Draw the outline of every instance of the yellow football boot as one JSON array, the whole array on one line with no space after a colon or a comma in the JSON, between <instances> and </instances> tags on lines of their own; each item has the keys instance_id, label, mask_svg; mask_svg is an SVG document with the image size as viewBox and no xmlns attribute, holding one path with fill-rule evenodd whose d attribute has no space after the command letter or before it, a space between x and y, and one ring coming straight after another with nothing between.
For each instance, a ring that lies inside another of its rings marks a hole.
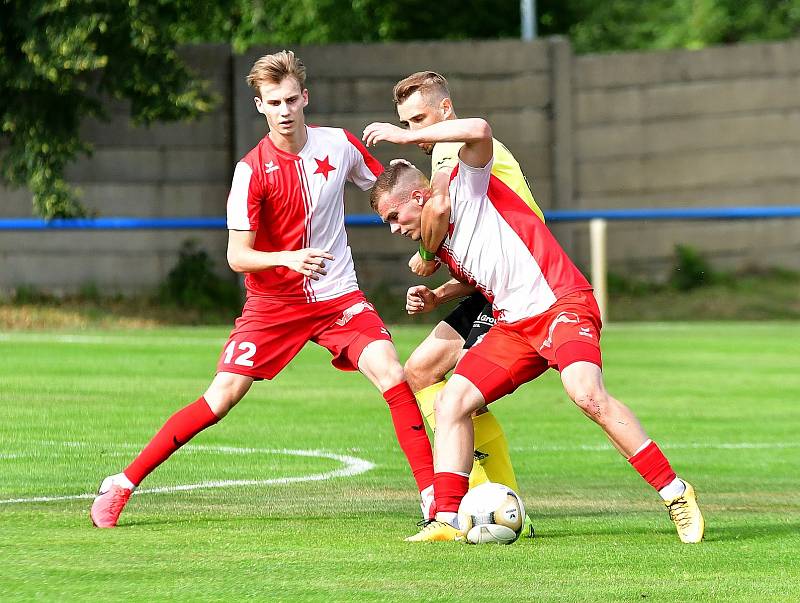
<instances>
[{"instance_id":1,"label":"yellow football boot","mask_svg":"<svg viewBox=\"0 0 800 603\"><path fill-rule=\"evenodd\" d=\"M670 518L675 525L679 536L683 543L698 543L703 539L704 531L704 519L697 503L695 492L693 487L689 483L684 481L685 487L685 491L679 496L669 501L663 501L669 513Z\"/></svg>"},{"instance_id":2,"label":"yellow football boot","mask_svg":"<svg viewBox=\"0 0 800 603\"><path fill-rule=\"evenodd\" d=\"M418 533L405 539L405 541L412 542L456 541L462 537L462 533L450 524L445 522L433 520L426 522L421 522L422 528Z\"/></svg>"}]
</instances>

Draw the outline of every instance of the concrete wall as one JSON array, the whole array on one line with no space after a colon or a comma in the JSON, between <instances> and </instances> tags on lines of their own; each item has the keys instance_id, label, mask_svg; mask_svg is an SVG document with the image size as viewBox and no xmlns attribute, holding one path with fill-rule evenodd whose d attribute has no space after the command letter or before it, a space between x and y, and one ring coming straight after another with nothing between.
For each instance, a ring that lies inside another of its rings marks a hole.
<instances>
[{"instance_id":1,"label":"concrete wall","mask_svg":"<svg viewBox=\"0 0 800 603\"><path fill-rule=\"evenodd\" d=\"M800 40L786 43L745 45L689 51L583 56L574 60L574 183L576 202L583 208L654 207L799 204L800 200ZM610 265L618 271L663 274L676 243L688 244L704 251L717 267L781 265L800 270L800 220L697 223L681 222L635 222L611 226ZM587 245L583 236L573 252L585 258Z\"/></svg>"},{"instance_id":2,"label":"concrete wall","mask_svg":"<svg viewBox=\"0 0 800 603\"><path fill-rule=\"evenodd\" d=\"M537 200L544 209L800 204L800 42L747 45L691 51L574 56L566 39L553 38L529 43L505 41L295 47L309 68L307 121L345 127L358 134L369 121L396 121L390 91L397 79L417 70L434 69L448 76L459 116L484 116L517 157L533 185ZM222 102L213 113L197 123L139 128L129 126L124 106L111 105L111 124L86 123L84 132L96 147L95 155L70 167L69 178L83 190L88 205L105 215L223 215L233 163L265 134L264 118L256 113L244 78L255 58L276 48L259 48L237 57L224 46L188 48L188 61L209 81ZM57 290L72 290L87 282L126 292L151 287L163 280L176 258L177 249L186 237L196 238L216 259L224 274L225 232L139 232L0 233L0 290L26 283ZM611 270L665 277L676 242L702 248L718 266L779 265L800 269L800 220L702 223L672 222L611 224L609 245ZM362 284L369 288L383 280L402 285L410 281L402 260L414 250L407 242L380 229L354 228L349 233ZM586 225L554 225L555 234L582 267L587 268L588 245ZM0 188L0 216L30 215L29 194ZM399 155L426 166L429 159L416 150L381 144L374 153L382 162ZM348 192L347 212L367 213L366 195L354 189Z\"/></svg>"}]
</instances>

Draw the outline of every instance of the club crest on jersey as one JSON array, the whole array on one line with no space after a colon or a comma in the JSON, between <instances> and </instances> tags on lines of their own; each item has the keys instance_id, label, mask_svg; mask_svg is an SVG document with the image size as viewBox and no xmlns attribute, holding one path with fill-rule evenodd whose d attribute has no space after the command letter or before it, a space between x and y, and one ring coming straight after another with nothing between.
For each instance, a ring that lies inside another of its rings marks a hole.
<instances>
[{"instance_id":1,"label":"club crest on jersey","mask_svg":"<svg viewBox=\"0 0 800 603\"><path fill-rule=\"evenodd\" d=\"M314 174L322 174L327 182L328 178L328 174L336 169L336 167L331 165L329 161L329 156L325 156L324 159L320 159L314 158L317 164L317 168Z\"/></svg>"},{"instance_id":2,"label":"club crest on jersey","mask_svg":"<svg viewBox=\"0 0 800 603\"><path fill-rule=\"evenodd\" d=\"M340 318L335 321L335 324L339 326L344 326L355 316L367 310L375 311L374 306L368 302L359 302L345 310Z\"/></svg>"},{"instance_id":3,"label":"club crest on jersey","mask_svg":"<svg viewBox=\"0 0 800 603\"><path fill-rule=\"evenodd\" d=\"M275 171L277 171L281 168L279 166L275 164L273 160L272 160L267 163L264 164L264 166L265 174L269 174Z\"/></svg>"}]
</instances>

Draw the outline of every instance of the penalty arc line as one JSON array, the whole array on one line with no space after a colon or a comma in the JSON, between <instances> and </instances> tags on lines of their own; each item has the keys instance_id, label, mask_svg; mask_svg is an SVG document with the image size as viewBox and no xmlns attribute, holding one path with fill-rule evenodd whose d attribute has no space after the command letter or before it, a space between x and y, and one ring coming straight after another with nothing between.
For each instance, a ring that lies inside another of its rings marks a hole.
<instances>
[{"instance_id":1,"label":"penalty arc line","mask_svg":"<svg viewBox=\"0 0 800 603\"><path fill-rule=\"evenodd\" d=\"M134 490L134 495L143 494L167 493L207 489L224 488L240 486L279 485L312 481L322 481L340 477L350 477L364 473L372 469L375 465L368 461L351 456L334 454L316 450L264 449L244 448L240 449L226 446L202 446L202 450L215 451L231 454L239 453L248 454L256 453L325 458L338 461L344 464L342 468L322 473L303 476L294 476L278 478L262 479L209 481L192 484L141 489ZM86 493L84 494L10 499L0 500L0 504L13 504L60 501L66 500L89 499L96 497L96 493Z\"/></svg>"}]
</instances>

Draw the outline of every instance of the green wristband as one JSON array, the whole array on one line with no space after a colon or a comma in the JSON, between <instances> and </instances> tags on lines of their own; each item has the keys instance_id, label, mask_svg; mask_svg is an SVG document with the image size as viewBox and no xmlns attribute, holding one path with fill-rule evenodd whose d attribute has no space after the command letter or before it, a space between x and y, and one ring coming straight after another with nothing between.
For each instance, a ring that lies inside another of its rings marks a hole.
<instances>
[{"instance_id":1,"label":"green wristband","mask_svg":"<svg viewBox=\"0 0 800 603\"><path fill-rule=\"evenodd\" d=\"M436 258L436 254L429 251L421 244L419 246L419 253L421 258L426 261L434 261Z\"/></svg>"}]
</instances>

